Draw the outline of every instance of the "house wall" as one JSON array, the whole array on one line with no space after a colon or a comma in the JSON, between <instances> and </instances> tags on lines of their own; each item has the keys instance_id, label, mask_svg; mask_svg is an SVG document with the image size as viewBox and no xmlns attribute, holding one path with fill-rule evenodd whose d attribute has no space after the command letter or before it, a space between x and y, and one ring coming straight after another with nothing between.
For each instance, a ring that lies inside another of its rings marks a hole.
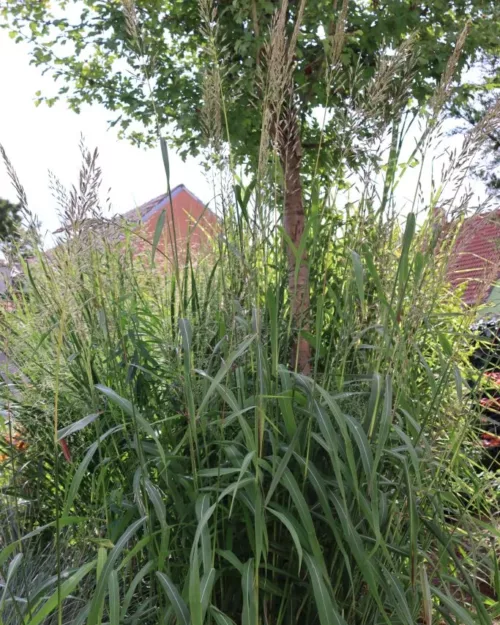
<instances>
[{"instance_id":1,"label":"house wall","mask_svg":"<svg viewBox=\"0 0 500 625\"><path fill-rule=\"evenodd\" d=\"M497 294L490 294L490 285L494 284L499 277L500 261L500 209L484 213L479 213L465 219L461 226L457 223L458 231L452 227L451 233L457 235L447 269L447 277L453 288L466 283L466 287L462 297L464 302L469 305L475 305L489 300L496 301Z\"/></svg>"},{"instance_id":2,"label":"house wall","mask_svg":"<svg viewBox=\"0 0 500 625\"><path fill-rule=\"evenodd\" d=\"M153 240L159 220L164 210L166 211L163 232L158 245L158 251L165 253L171 260L173 256L171 236L173 238L172 215L175 225L175 233L180 260L184 257L189 242L191 252L195 253L204 249L208 252L216 230L217 219L214 213L208 210L202 202L185 189L181 188L175 192L172 198L173 210L170 209L170 202L168 198L156 206L149 216L145 215L145 222L142 227L143 236L149 241ZM138 240L137 246L139 251L149 252L151 245L145 241Z\"/></svg>"}]
</instances>

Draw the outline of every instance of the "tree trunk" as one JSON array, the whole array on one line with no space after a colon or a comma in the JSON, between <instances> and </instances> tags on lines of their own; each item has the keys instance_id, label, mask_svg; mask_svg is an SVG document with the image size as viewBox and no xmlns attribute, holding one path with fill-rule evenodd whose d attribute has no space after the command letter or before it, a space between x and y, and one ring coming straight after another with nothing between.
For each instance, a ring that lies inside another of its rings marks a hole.
<instances>
[{"instance_id":1,"label":"tree trunk","mask_svg":"<svg viewBox=\"0 0 500 625\"><path fill-rule=\"evenodd\" d=\"M300 136L296 115L292 109L288 109L280 129L280 155L285 177L284 202L284 228L297 252L300 246L305 227L305 219L301 173L302 151ZM310 374L311 366L310 362L311 352L309 342L304 338L300 336L300 330L307 328L307 316L310 302L309 293L309 274L306 248L298 259L292 248L287 243L287 250L289 281L288 279L292 318L297 334L292 347L292 367L306 375ZM299 263L298 274L296 278L297 263Z\"/></svg>"}]
</instances>

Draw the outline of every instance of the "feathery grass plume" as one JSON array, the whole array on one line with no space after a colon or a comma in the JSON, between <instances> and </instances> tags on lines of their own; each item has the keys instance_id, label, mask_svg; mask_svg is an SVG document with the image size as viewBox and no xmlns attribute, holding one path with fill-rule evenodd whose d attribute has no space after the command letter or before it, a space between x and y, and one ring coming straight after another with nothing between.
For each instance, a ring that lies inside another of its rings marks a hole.
<instances>
[{"instance_id":1,"label":"feathery grass plume","mask_svg":"<svg viewBox=\"0 0 500 625\"><path fill-rule=\"evenodd\" d=\"M128 37L127 42L136 57L136 64L132 69L142 83L145 96L151 107L151 112L155 121L156 130L158 141L163 134L160 125L160 118L157 108L158 104L155 97L153 77L155 73L155 66L157 61L157 57L151 53L150 47L141 33L140 23L138 18L135 0L121 0L123 14L125 23L125 27Z\"/></svg>"},{"instance_id":2,"label":"feathery grass plume","mask_svg":"<svg viewBox=\"0 0 500 625\"><path fill-rule=\"evenodd\" d=\"M440 113L451 93L453 79L470 26L468 21L460 34L458 38L454 49L449 59L441 77L440 82L433 95L426 110L425 121L425 127L408 161L411 162L415 157L420 156L421 161L420 166L420 176L424 168L425 157L434 138L440 134L442 125L442 120L440 117ZM467 149L461 151L461 160L456 162L455 159L451 159L449 164L446 168L448 174L441 177L447 180L455 175L457 171L462 172L467 171L463 164L466 158ZM415 191L415 200L417 197L417 193L420 189L420 184ZM466 139L464 146L468 143Z\"/></svg>"},{"instance_id":3,"label":"feathery grass plume","mask_svg":"<svg viewBox=\"0 0 500 625\"><path fill-rule=\"evenodd\" d=\"M453 82L460 57L471 26L470 22L467 22L460 33L455 45L454 49L448 60L446 67L443 73L439 84L430 102L430 108L434 120L437 119L444 105L449 98L452 90Z\"/></svg>"},{"instance_id":4,"label":"feathery grass plume","mask_svg":"<svg viewBox=\"0 0 500 625\"><path fill-rule=\"evenodd\" d=\"M226 115L224 106L223 67L221 44L219 38L216 9L211 0L200 0L199 5L202 32L204 36L205 44L206 61L204 65L202 77L202 87L203 97L202 118L203 128L212 149L212 156L221 155L224 131L228 132ZM226 137L227 142L230 137Z\"/></svg>"},{"instance_id":5,"label":"feathery grass plume","mask_svg":"<svg viewBox=\"0 0 500 625\"><path fill-rule=\"evenodd\" d=\"M420 175L421 177L429 149L435 136L439 135L442 121L439 114L450 95L454 76L470 25L467 23L461 32L438 85L429 103L429 114L426 118L426 124L407 163L413 162L415 158L420 157ZM396 169L398 161L397 146L400 142L399 133L399 116L398 111L402 111L407 99L409 85L417 56L411 52L416 44L411 38L402 44L402 56L397 60L393 69L400 70L400 81L394 81L397 85L397 91L393 96L389 96L389 100L393 97L395 109L395 123L392 132L390 166L385 180L383 206L387 205L391 190L397 182ZM438 192L430 202L431 217L433 208L442 196L445 189L455 184L455 191L448 203L455 205L454 209L458 215L461 210L461 203L456 201L461 185L458 181L463 181L468 171L468 166L464 166L465 152L461 150L461 160L456 162L452 159L441 175L441 181ZM420 182L416 185L413 203L416 208L419 204L426 205L427 200L423 197ZM369 92L370 97L367 101L377 101L377 92L383 92L384 86L382 82L376 88L372 88ZM385 119L390 120L392 112L384 112ZM407 165L403 165L399 180L406 170ZM407 56L406 64L401 61ZM387 72L382 71L382 77ZM390 84L384 79L384 84ZM417 202L420 196L421 201Z\"/></svg>"},{"instance_id":6,"label":"feathery grass plume","mask_svg":"<svg viewBox=\"0 0 500 625\"><path fill-rule=\"evenodd\" d=\"M467 133L465 142L475 150L480 149L484 143L492 133L497 132L500 128L500 96L486 112L476 125Z\"/></svg>"},{"instance_id":7,"label":"feathery grass plume","mask_svg":"<svg viewBox=\"0 0 500 625\"><path fill-rule=\"evenodd\" d=\"M287 75L285 79L287 84L291 81L295 60L296 47L304 15L306 0L300 0L296 16L292 34L288 43L287 58Z\"/></svg>"},{"instance_id":8,"label":"feathery grass plume","mask_svg":"<svg viewBox=\"0 0 500 625\"><path fill-rule=\"evenodd\" d=\"M226 254L229 250L228 246L222 245L222 241L238 241L237 247L232 248L235 252L238 248L237 258L231 259L240 266L243 260L243 235L241 217L238 206L234 203L234 194L227 191L234 188L236 173L231 148L231 129L229 125L228 106L240 96L240 87L237 82L229 85L226 79L229 71L228 49L224 44L219 29L216 4L211 0L199 0L200 30L204 39L200 53L203 57L202 82L203 105L201 113L202 127L207 140L208 148L206 155L213 193L212 198L212 208L221 218L221 227L219 246L220 262L227 262ZM233 240L231 229L236 225L238 232L237 237ZM237 216L237 226L229 214L234 212Z\"/></svg>"},{"instance_id":9,"label":"feathery grass plume","mask_svg":"<svg viewBox=\"0 0 500 625\"><path fill-rule=\"evenodd\" d=\"M20 182L16 172L2 144L0 144L0 152L10 180L16 192L18 200L20 206L22 211L28 211L28 202L27 198L26 193L23 186Z\"/></svg>"},{"instance_id":10,"label":"feathery grass plume","mask_svg":"<svg viewBox=\"0 0 500 625\"><path fill-rule=\"evenodd\" d=\"M326 102L323 113L323 117L317 151L315 170L315 177L317 174L323 145L324 133L328 114L329 102L333 83L336 91L340 92L342 87L345 86L346 78L342 69L339 65L340 56L342 52L345 41L345 30L348 8L348 0L343 0L342 6L336 21L330 23L328 35L329 37L329 47L325 67L326 98ZM337 7L337 0L334 0L333 10L336 11Z\"/></svg>"},{"instance_id":11,"label":"feathery grass plume","mask_svg":"<svg viewBox=\"0 0 500 625\"><path fill-rule=\"evenodd\" d=\"M53 171L49 170L48 174L49 180L49 188L57 204L58 210L58 215L60 215L65 211L68 204L69 203L68 192L66 188L62 182L58 177Z\"/></svg>"},{"instance_id":12,"label":"feathery grass plume","mask_svg":"<svg viewBox=\"0 0 500 625\"><path fill-rule=\"evenodd\" d=\"M391 53L382 53L378 60L375 73L368 86L362 101L362 106L368 117L386 121L399 116L400 112L407 103L412 80L418 55L417 50L417 43L414 37L409 37L397 48Z\"/></svg>"},{"instance_id":13,"label":"feathery grass plume","mask_svg":"<svg viewBox=\"0 0 500 625\"><path fill-rule=\"evenodd\" d=\"M467 188L466 181L470 173L475 160L480 154L489 138L489 134L500 128L500 98L485 114L479 122L465 134L461 147L448 153L448 164L443 169L439 189L434 195L434 202L448 205L446 211L449 219L456 220L462 214L461 205L468 204L465 197L472 195L472 191ZM449 198L442 199L446 191ZM464 196L461 202L459 196Z\"/></svg>"},{"instance_id":14,"label":"feathery grass plume","mask_svg":"<svg viewBox=\"0 0 500 625\"><path fill-rule=\"evenodd\" d=\"M61 226L56 233L65 235L68 240L72 238L79 241L78 234L88 233L93 227L100 228L103 221L101 203L99 195L102 177L102 173L98 163L98 150L96 149L92 152L88 149L82 139L80 143L80 151L82 159L82 164L80 169L78 186L73 186L68 192L53 178L53 188L59 207L59 214Z\"/></svg>"},{"instance_id":15,"label":"feathery grass plume","mask_svg":"<svg viewBox=\"0 0 500 625\"><path fill-rule=\"evenodd\" d=\"M204 37L203 52L206 58L202 76L203 101L204 105L203 118L204 126L209 135L218 141L222 140L222 136L230 147L230 131L226 107L226 98L236 99L238 91L238 85L231 85L231 96L225 90L225 77L228 70L227 66L226 49L220 36L217 18L217 9L212 0L199 0L200 29Z\"/></svg>"},{"instance_id":16,"label":"feathery grass plume","mask_svg":"<svg viewBox=\"0 0 500 625\"><path fill-rule=\"evenodd\" d=\"M203 99L202 118L203 126L207 139L215 154L220 154L222 149L223 129L221 102L220 94L221 90L220 72L216 69L205 69L203 76Z\"/></svg>"},{"instance_id":17,"label":"feathery grass plume","mask_svg":"<svg viewBox=\"0 0 500 625\"><path fill-rule=\"evenodd\" d=\"M33 213L29 207L26 193L24 188L19 179L14 167L9 158L3 145L0 142L0 154L6 168L8 176L16 193L25 227L25 234L24 238L27 245L32 245L36 247L41 244L41 222L37 215Z\"/></svg>"},{"instance_id":18,"label":"feathery grass plume","mask_svg":"<svg viewBox=\"0 0 500 625\"><path fill-rule=\"evenodd\" d=\"M283 0L279 9L274 13L269 32L269 36L263 48L263 61L261 68L263 78L262 83L262 117L258 169L259 179L263 176L268 164L268 152L270 144L275 143L278 130L278 122L286 92L289 88L288 80L291 67L289 51L287 47L286 24L288 4L287 0Z\"/></svg>"},{"instance_id":19,"label":"feathery grass plume","mask_svg":"<svg viewBox=\"0 0 500 625\"><path fill-rule=\"evenodd\" d=\"M139 41L139 35L138 22L136 8L134 0L122 0L122 5L126 28L129 36L133 41Z\"/></svg>"},{"instance_id":20,"label":"feathery grass plume","mask_svg":"<svg viewBox=\"0 0 500 625\"><path fill-rule=\"evenodd\" d=\"M202 34L205 36L206 41L205 43L209 58L216 65L218 65L218 61L221 50L221 44L219 36L219 31L217 17L217 7L213 0L199 0L199 4L198 4L201 21L200 26Z\"/></svg>"},{"instance_id":21,"label":"feathery grass plume","mask_svg":"<svg viewBox=\"0 0 500 625\"><path fill-rule=\"evenodd\" d=\"M349 2L349 0L343 0L340 12L335 23L331 25L332 37L330 64L330 68L334 69L339 61L345 42L345 31Z\"/></svg>"}]
</instances>

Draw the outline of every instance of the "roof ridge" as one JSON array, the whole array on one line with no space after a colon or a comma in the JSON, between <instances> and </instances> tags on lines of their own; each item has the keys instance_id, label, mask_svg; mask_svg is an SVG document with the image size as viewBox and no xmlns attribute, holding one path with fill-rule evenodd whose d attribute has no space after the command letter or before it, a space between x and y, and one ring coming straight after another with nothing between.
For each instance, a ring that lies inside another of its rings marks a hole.
<instances>
[{"instance_id":1,"label":"roof ridge","mask_svg":"<svg viewBox=\"0 0 500 625\"><path fill-rule=\"evenodd\" d=\"M465 218L464 222L470 221L471 220L475 218L482 218L490 216L496 214L500 214L500 207L483 212L477 212L470 216Z\"/></svg>"},{"instance_id":2,"label":"roof ridge","mask_svg":"<svg viewBox=\"0 0 500 625\"><path fill-rule=\"evenodd\" d=\"M208 212L216 217L216 213L182 182L170 190L170 194L168 191L136 207L121 214L120 216L125 219L130 221L135 220L139 217L141 221L146 221L165 200L173 199L179 192L184 191L192 197L196 201L200 203L206 210Z\"/></svg>"}]
</instances>

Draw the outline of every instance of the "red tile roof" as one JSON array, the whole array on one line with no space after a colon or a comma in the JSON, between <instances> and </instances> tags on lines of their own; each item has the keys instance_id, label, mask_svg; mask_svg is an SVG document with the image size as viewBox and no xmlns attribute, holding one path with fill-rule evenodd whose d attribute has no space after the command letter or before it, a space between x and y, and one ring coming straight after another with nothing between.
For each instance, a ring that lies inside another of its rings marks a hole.
<instances>
[{"instance_id":1,"label":"red tile roof","mask_svg":"<svg viewBox=\"0 0 500 625\"><path fill-rule=\"evenodd\" d=\"M140 206L126 212L122 214L122 218L133 222L135 221L145 223L154 213L154 212L166 202L172 199L172 201L183 192L187 193L194 200L202 206L205 206L205 211L212 213L210 209L206 207L204 202L200 199L183 184L179 184L168 193L165 193L151 200Z\"/></svg>"},{"instance_id":2,"label":"red tile roof","mask_svg":"<svg viewBox=\"0 0 500 625\"><path fill-rule=\"evenodd\" d=\"M204 256L211 248L216 229L217 217L199 198L184 185L180 184L169 192L159 196L134 209L122 214L121 218L140 229L142 235L133 239L133 243L136 253L150 252L152 243L157 233L157 225L163 223L163 229L157 244L158 255L172 260L175 256L172 252L174 241L177 246L177 254L183 257L189 248L192 254L201 254L200 258ZM163 222L159 222L163 212Z\"/></svg>"},{"instance_id":3,"label":"red tile roof","mask_svg":"<svg viewBox=\"0 0 500 625\"><path fill-rule=\"evenodd\" d=\"M167 199L167 194L163 194L140 206L130 210L122 214L121 216L128 221L142 221L147 213L154 208L160 203Z\"/></svg>"},{"instance_id":4,"label":"red tile roof","mask_svg":"<svg viewBox=\"0 0 500 625\"><path fill-rule=\"evenodd\" d=\"M484 302L490 293L493 283L499 279L500 275L500 209L486 213L475 215L465 220L458 234L454 249L448 265L447 274L450 283L454 287L467 283L463 297L464 302L470 305Z\"/></svg>"}]
</instances>

